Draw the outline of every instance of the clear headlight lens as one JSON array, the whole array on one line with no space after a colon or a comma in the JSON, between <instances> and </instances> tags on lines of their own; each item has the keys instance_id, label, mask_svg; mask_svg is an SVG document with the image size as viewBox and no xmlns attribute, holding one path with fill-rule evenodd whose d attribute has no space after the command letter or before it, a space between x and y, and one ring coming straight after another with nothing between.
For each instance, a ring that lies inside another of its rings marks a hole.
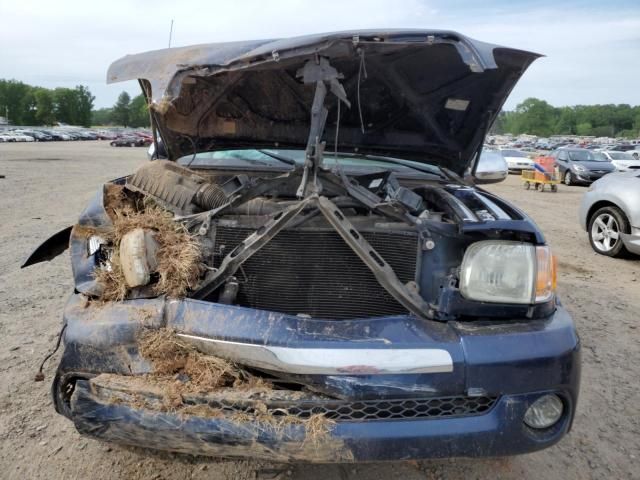
<instances>
[{"instance_id":1,"label":"clear headlight lens","mask_svg":"<svg viewBox=\"0 0 640 480\"><path fill-rule=\"evenodd\" d=\"M461 267L460 284L461 294L466 298L474 300L497 303L530 304L548 301L553 297L556 285L555 275L555 261L548 247L538 247L527 243L511 241L491 241L477 242L470 245L465 253Z\"/></svg>"},{"instance_id":2,"label":"clear headlight lens","mask_svg":"<svg viewBox=\"0 0 640 480\"><path fill-rule=\"evenodd\" d=\"M586 168L580 165L575 165L573 166L576 171L582 172L586 171Z\"/></svg>"},{"instance_id":3,"label":"clear headlight lens","mask_svg":"<svg viewBox=\"0 0 640 480\"><path fill-rule=\"evenodd\" d=\"M101 236L95 235L91 235L93 236L89 237L87 245L88 255L91 256L100 250L101 246L106 244L106 241Z\"/></svg>"},{"instance_id":4,"label":"clear headlight lens","mask_svg":"<svg viewBox=\"0 0 640 480\"><path fill-rule=\"evenodd\" d=\"M530 427L538 429L542 429L547 428L553 425L561 418L563 411L563 402L557 395L551 394L547 394L536 400L526 411L524 417L524 422Z\"/></svg>"}]
</instances>

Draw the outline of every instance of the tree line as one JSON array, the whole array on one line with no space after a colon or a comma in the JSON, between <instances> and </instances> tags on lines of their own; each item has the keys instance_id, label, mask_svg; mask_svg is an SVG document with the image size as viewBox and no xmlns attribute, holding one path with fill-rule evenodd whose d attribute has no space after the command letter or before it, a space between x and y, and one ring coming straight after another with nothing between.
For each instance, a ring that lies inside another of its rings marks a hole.
<instances>
[{"instance_id":1,"label":"tree line","mask_svg":"<svg viewBox=\"0 0 640 480\"><path fill-rule=\"evenodd\" d=\"M127 127L150 127L150 122L148 108L144 96L141 94L131 99L130 95L126 92L122 92L113 107L98 109L93 112L93 125L115 125Z\"/></svg>"},{"instance_id":2,"label":"tree line","mask_svg":"<svg viewBox=\"0 0 640 480\"><path fill-rule=\"evenodd\" d=\"M7 117L9 122L16 125L50 125L59 122L75 125L90 126L93 106L95 98L86 86L79 85L74 88L61 88L49 89L41 87L36 87L14 80L6 80L0 79L0 116Z\"/></svg>"},{"instance_id":3,"label":"tree line","mask_svg":"<svg viewBox=\"0 0 640 480\"><path fill-rule=\"evenodd\" d=\"M132 99L127 92L122 92L113 107L94 110L93 107L95 98L86 86L79 85L74 88L57 88L51 89L29 85L19 81L0 79L0 117L6 117L10 124L27 126L52 125L59 123L89 127L92 126L107 125L131 127L148 127L150 124L147 106L143 95L138 95Z\"/></svg>"},{"instance_id":4,"label":"tree line","mask_svg":"<svg viewBox=\"0 0 640 480\"><path fill-rule=\"evenodd\" d=\"M0 116L7 116L10 123L16 125L52 125L57 122L74 125L91 126L107 125L131 127L148 127L150 123L147 105L143 95L132 97L126 92L122 92L113 107L93 110L94 97L86 86L79 85L72 89L62 87L51 89L29 85L19 81L0 79ZM525 133L545 137L552 135L579 135L583 136L640 138L640 106L631 106L627 104L583 105L555 107L543 100L528 97L512 111L501 111L490 132L494 134L510 133L515 135Z\"/></svg>"},{"instance_id":5,"label":"tree line","mask_svg":"<svg viewBox=\"0 0 640 480\"><path fill-rule=\"evenodd\" d=\"M543 100L535 98L527 98L512 111L501 111L492 128L494 134L510 133L515 135L525 133L545 137L553 135L577 135L584 136L640 138L640 106L631 106L627 104L583 105L555 107Z\"/></svg>"}]
</instances>

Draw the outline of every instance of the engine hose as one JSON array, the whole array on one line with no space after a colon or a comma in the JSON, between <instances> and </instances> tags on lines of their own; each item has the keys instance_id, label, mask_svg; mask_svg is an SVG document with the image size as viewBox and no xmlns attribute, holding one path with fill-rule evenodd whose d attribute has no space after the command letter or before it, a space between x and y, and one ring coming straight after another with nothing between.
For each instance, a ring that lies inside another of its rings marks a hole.
<instances>
[{"instance_id":1,"label":"engine hose","mask_svg":"<svg viewBox=\"0 0 640 480\"><path fill-rule=\"evenodd\" d=\"M194 203L205 210L212 210L225 204L228 200L226 195L222 188L215 184L208 183L201 186L197 192L193 200Z\"/></svg>"}]
</instances>

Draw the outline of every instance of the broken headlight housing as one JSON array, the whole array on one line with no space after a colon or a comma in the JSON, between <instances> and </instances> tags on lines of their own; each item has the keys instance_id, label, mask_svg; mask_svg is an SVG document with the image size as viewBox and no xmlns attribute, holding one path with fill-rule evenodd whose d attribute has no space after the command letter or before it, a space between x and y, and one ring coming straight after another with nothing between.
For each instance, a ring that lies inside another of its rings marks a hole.
<instances>
[{"instance_id":1,"label":"broken headlight housing","mask_svg":"<svg viewBox=\"0 0 640 480\"><path fill-rule=\"evenodd\" d=\"M555 260L547 246L537 246L523 242L490 240L473 243L466 250L461 267L460 276L460 292L467 299L486 302L516 304L533 304L547 302L555 296L556 283Z\"/></svg>"}]
</instances>

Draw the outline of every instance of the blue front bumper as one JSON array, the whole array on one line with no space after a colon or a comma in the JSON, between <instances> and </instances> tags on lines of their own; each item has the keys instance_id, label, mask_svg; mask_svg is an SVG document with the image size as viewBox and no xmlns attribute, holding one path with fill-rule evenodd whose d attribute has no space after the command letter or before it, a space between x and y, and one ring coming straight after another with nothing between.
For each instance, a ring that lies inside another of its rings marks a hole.
<instances>
[{"instance_id":1,"label":"blue front bumper","mask_svg":"<svg viewBox=\"0 0 640 480\"><path fill-rule=\"evenodd\" d=\"M575 413L580 379L580 344L571 318L561 307L547 319L524 321L432 323L407 316L339 322L319 321L196 301L137 300L106 307L87 307L74 296L66 309L65 351L52 389L57 410L73 420L79 432L113 442L180 452L224 457L247 456L282 461L322 462L399 460L462 456L469 457L511 455L535 451L553 445L569 431ZM289 375L289 379L309 386L313 390L350 401L488 396L498 398L490 409L479 414L424 418L339 420L321 443L306 441L304 428L296 424L275 430L259 423L166 412L107 400L89 379L104 372L132 378L149 372L152 366L137 352L136 335L142 328L159 328L165 325L184 333L236 342L304 348L436 348L448 351L453 364L449 372L388 374L359 372L334 375ZM535 399L550 391L563 399L564 413L559 422L542 432L531 429L522 422L525 411ZM72 395L65 396L70 381L76 385Z\"/></svg>"},{"instance_id":2,"label":"blue front bumper","mask_svg":"<svg viewBox=\"0 0 640 480\"><path fill-rule=\"evenodd\" d=\"M521 422L526 409L541 394L504 395L487 414L469 417L419 420L413 419L353 422L338 422L330 431L327 437L317 441L306 441L303 427L293 426L280 430L253 421L244 423L227 419L209 418L133 408L125 405L99 402L86 384L80 381L72 402L73 420L79 432L105 441L198 455L262 458L275 461L340 462L392 461L450 457L477 457L511 455L535 451L554 445L568 431L575 407L564 394L565 412L559 423L544 431L534 431Z\"/></svg>"}]
</instances>

